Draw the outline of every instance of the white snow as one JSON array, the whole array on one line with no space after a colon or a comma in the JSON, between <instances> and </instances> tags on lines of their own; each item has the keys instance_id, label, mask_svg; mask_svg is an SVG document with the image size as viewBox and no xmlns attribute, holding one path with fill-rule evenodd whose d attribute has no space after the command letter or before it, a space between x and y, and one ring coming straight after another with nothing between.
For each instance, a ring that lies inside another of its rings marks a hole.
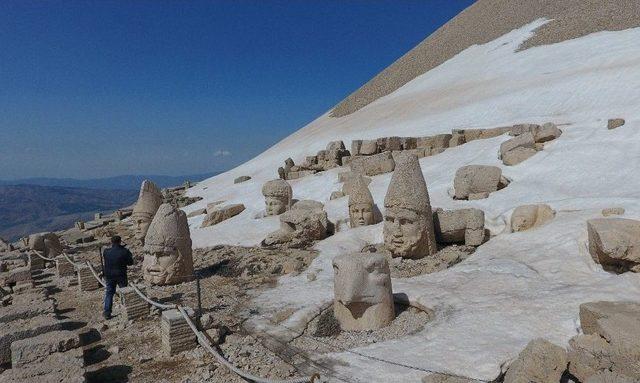
<instances>
[{"instance_id":1,"label":"white snow","mask_svg":"<svg viewBox=\"0 0 640 383\"><path fill-rule=\"evenodd\" d=\"M483 209L493 238L466 261L444 272L393 281L394 293L406 293L412 302L434 309L437 318L418 334L351 350L361 354L417 368L413 369L341 351L330 355L337 373L356 382L417 382L431 369L489 381L534 338L542 337L563 346L579 331L578 306L584 302L598 300L640 300L640 274L615 275L605 272L591 260L586 247L586 220L600 215L603 207L625 207L625 217L640 219L640 36L640 29L597 33L578 39L515 53L516 47L546 20L539 20L487 44L472 47L394 92L349 116L337 119L324 115L248 163L190 188L189 194L205 199L184 209L188 212L219 199L229 203L244 203L247 209L236 217L205 229L199 229L202 217L189 219L195 247L223 244L256 245L279 225L276 217L257 218L265 208L260 189L263 182L277 177L276 170L289 155L297 162L323 148L329 141L343 139L348 146L351 140L387 136L423 136L449 132L455 128L497 127L526 122L539 123L551 121L562 125L563 135L530 159L514 167L505 167L497 158L498 147L508 136L475 141L420 161L434 207L450 208L473 207ZM321 253L302 276L281 278L277 287L254 298L262 310L252 323L261 331L282 332L283 325L299 331L318 310L330 303L333 295L331 259L339 254L358 250L367 244L382 242L382 224L343 231L315 245ZM508 187L480 201L454 201L449 194L456 169L467 164L498 165L512 182ZM349 169L336 169L291 182L295 198L324 201L331 221L347 218L346 198L327 201L332 191L341 189L336 174ZM555 220L539 229L518 233L504 231L514 207L530 203L548 203L558 212ZM390 174L375 177L369 188L381 210ZM269 315L288 306L299 311L279 328L268 324ZM610 131L605 128L607 118L626 118L626 126ZM234 186L233 179L241 175L251 175L254 179ZM311 283L306 277L309 272L317 273L317 279Z\"/></svg>"}]
</instances>

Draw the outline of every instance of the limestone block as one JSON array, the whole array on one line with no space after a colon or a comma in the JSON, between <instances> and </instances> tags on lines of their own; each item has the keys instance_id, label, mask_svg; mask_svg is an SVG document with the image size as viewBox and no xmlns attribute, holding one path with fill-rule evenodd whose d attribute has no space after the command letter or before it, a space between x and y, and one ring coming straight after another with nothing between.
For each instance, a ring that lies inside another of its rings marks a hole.
<instances>
[{"instance_id":1,"label":"limestone block","mask_svg":"<svg viewBox=\"0 0 640 383\"><path fill-rule=\"evenodd\" d=\"M494 166L478 165L468 165L457 169L454 181L455 199L471 199L469 195L490 193L498 190L503 186L502 171L500 168Z\"/></svg>"},{"instance_id":2,"label":"limestone block","mask_svg":"<svg viewBox=\"0 0 640 383\"><path fill-rule=\"evenodd\" d=\"M363 141L364 140L352 140L351 145L351 151L350 151L352 156L356 156L361 154L361 148Z\"/></svg>"},{"instance_id":3,"label":"limestone block","mask_svg":"<svg viewBox=\"0 0 640 383\"><path fill-rule=\"evenodd\" d=\"M527 133L531 133L535 131L535 130L539 128L539 125L535 124L530 124L524 123L526 124L517 124L512 127L509 134L513 136L516 136Z\"/></svg>"},{"instance_id":4,"label":"limestone block","mask_svg":"<svg viewBox=\"0 0 640 383\"><path fill-rule=\"evenodd\" d=\"M517 207L513 212L511 216L511 228L513 232L518 232L541 226L550 221L555 217L556 212L547 204L541 204L535 205L525 205Z\"/></svg>"},{"instance_id":5,"label":"limestone block","mask_svg":"<svg viewBox=\"0 0 640 383\"><path fill-rule=\"evenodd\" d=\"M401 146L402 150L412 150L417 148L417 138L415 137L402 137L401 140Z\"/></svg>"},{"instance_id":6,"label":"limestone block","mask_svg":"<svg viewBox=\"0 0 640 383\"><path fill-rule=\"evenodd\" d=\"M559 138L562 132L555 124L551 123L546 123L534 130L534 139L536 143L542 143L550 141Z\"/></svg>"},{"instance_id":7,"label":"limestone block","mask_svg":"<svg viewBox=\"0 0 640 383\"><path fill-rule=\"evenodd\" d=\"M589 247L589 251L594 261L601 264L605 270L612 271L619 273L630 271L640 272L640 221L620 218L599 218L587 220L587 224Z\"/></svg>"},{"instance_id":8,"label":"limestone block","mask_svg":"<svg viewBox=\"0 0 640 383\"><path fill-rule=\"evenodd\" d=\"M16 268L7 272L3 272L0 276L0 286L9 286L26 282L31 281L31 269L27 266Z\"/></svg>"},{"instance_id":9,"label":"limestone block","mask_svg":"<svg viewBox=\"0 0 640 383\"><path fill-rule=\"evenodd\" d=\"M351 331L376 330L387 326L392 322L395 316L389 265L385 257L376 253L359 253L342 255L334 258L333 262L334 274L334 314L343 330Z\"/></svg>"},{"instance_id":10,"label":"limestone block","mask_svg":"<svg viewBox=\"0 0 640 383\"><path fill-rule=\"evenodd\" d=\"M204 214L206 214L206 208L200 208L202 209L197 209L193 211L188 214L187 213L187 218L190 218L198 216Z\"/></svg>"},{"instance_id":11,"label":"limestone block","mask_svg":"<svg viewBox=\"0 0 640 383\"><path fill-rule=\"evenodd\" d=\"M350 155L346 156L343 156L341 160L342 160L342 166L349 166L351 162L352 158L352 156Z\"/></svg>"},{"instance_id":12,"label":"limestone block","mask_svg":"<svg viewBox=\"0 0 640 383\"><path fill-rule=\"evenodd\" d=\"M577 335L569 341L568 354L569 372L583 382L600 371L607 370L612 366L612 357L610 348L607 341L597 335Z\"/></svg>"},{"instance_id":13,"label":"limestone block","mask_svg":"<svg viewBox=\"0 0 640 383\"><path fill-rule=\"evenodd\" d=\"M386 152L382 153L363 157L357 157L352 160L350 165L351 170L362 175L371 176L392 172L395 168L395 162L391 152Z\"/></svg>"},{"instance_id":14,"label":"limestone block","mask_svg":"<svg viewBox=\"0 0 640 383\"><path fill-rule=\"evenodd\" d=\"M10 325L6 325L0 326L0 364L11 363L11 351L10 344L16 341L37 336L41 334L53 331L63 330L64 322L58 320L52 316L48 315L44 315L31 318L12 321Z\"/></svg>"},{"instance_id":15,"label":"limestone block","mask_svg":"<svg viewBox=\"0 0 640 383\"><path fill-rule=\"evenodd\" d=\"M91 291L99 289L101 286L87 265L81 265L77 267L78 280L78 284L81 291Z\"/></svg>"},{"instance_id":16,"label":"limestone block","mask_svg":"<svg viewBox=\"0 0 640 383\"><path fill-rule=\"evenodd\" d=\"M511 150L502 155L502 160L505 165L509 166L513 166L518 164L524 161L533 156L537 153L536 149L532 148L522 147L518 147Z\"/></svg>"},{"instance_id":17,"label":"limestone block","mask_svg":"<svg viewBox=\"0 0 640 383\"><path fill-rule=\"evenodd\" d=\"M62 352L73 349L80 346L80 340L78 335L72 331L64 330L45 333L32 338L24 339L16 341L11 344L12 369L35 362L41 361L51 354L58 352Z\"/></svg>"},{"instance_id":18,"label":"limestone block","mask_svg":"<svg viewBox=\"0 0 640 383\"><path fill-rule=\"evenodd\" d=\"M37 255L34 253L29 253L27 254L28 258L28 264L29 268L31 271L44 269L45 267L45 260L41 258Z\"/></svg>"},{"instance_id":19,"label":"limestone block","mask_svg":"<svg viewBox=\"0 0 640 383\"><path fill-rule=\"evenodd\" d=\"M433 149L444 149L448 148L452 137L452 134L448 134L444 133L446 134L439 134L434 136L433 139Z\"/></svg>"},{"instance_id":20,"label":"limestone block","mask_svg":"<svg viewBox=\"0 0 640 383\"><path fill-rule=\"evenodd\" d=\"M615 129L624 125L625 124L625 120L620 118L615 118L617 119L609 119L608 122L607 128L610 130Z\"/></svg>"},{"instance_id":21,"label":"limestone block","mask_svg":"<svg viewBox=\"0 0 640 383\"><path fill-rule=\"evenodd\" d=\"M375 140L362 140L360 148L359 154L366 156L371 155L378 153L378 148L377 141Z\"/></svg>"},{"instance_id":22,"label":"limestone block","mask_svg":"<svg viewBox=\"0 0 640 383\"><path fill-rule=\"evenodd\" d=\"M533 134L530 132L526 132L506 141L501 144L500 149L500 158L502 159L506 153L518 147L529 148L533 149L535 142Z\"/></svg>"},{"instance_id":23,"label":"limestone block","mask_svg":"<svg viewBox=\"0 0 640 383\"><path fill-rule=\"evenodd\" d=\"M220 207L208 213L206 217L205 217L201 226L202 228L212 226L217 224L223 221L233 217L239 214L246 209L243 204L233 204Z\"/></svg>"},{"instance_id":24,"label":"limestone block","mask_svg":"<svg viewBox=\"0 0 640 383\"><path fill-rule=\"evenodd\" d=\"M598 321L604 319L619 315L633 317L640 319L640 304L632 302L620 302L599 301L595 302L591 302L580 304L580 321L582 330L586 334L596 334L603 335Z\"/></svg>"},{"instance_id":25,"label":"limestone block","mask_svg":"<svg viewBox=\"0 0 640 383\"><path fill-rule=\"evenodd\" d=\"M70 383L86 383L85 374L83 352L82 348L75 348L65 352L53 353L37 363L31 363L18 368L13 368L3 373L1 379L3 383L49 382Z\"/></svg>"},{"instance_id":26,"label":"limestone block","mask_svg":"<svg viewBox=\"0 0 640 383\"><path fill-rule=\"evenodd\" d=\"M249 180L252 178L249 176L241 176L234 179L234 184L236 184L244 182Z\"/></svg>"},{"instance_id":27,"label":"limestone block","mask_svg":"<svg viewBox=\"0 0 640 383\"><path fill-rule=\"evenodd\" d=\"M452 135L448 145L450 147L454 147L462 145L466 143L464 133L456 132Z\"/></svg>"},{"instance_id":28,"label":"limestone block","mask_svg":"<svg viewBox=\"0 0 640 383\"><path fill-rule=\"evenodd\" d=\"M471 208L467 209L452 210L446 211L438 208L434 214L434 224L436 241L442 243L463 243L470 246L478 246L482 244L484 237L484 213L481 209Z\"/></svg>"},{"instance_id":29,"label":"limestone block","mask_svg":"<svg viewBox=\"0 0 640 383\"><path fill-rule=\"evenodd\" d=\"M625 213L625 209L621 207L614 207L610 208L606 208L602 210L602 215L606 217L614 215L622 215Z\"/></svg>"},{"instance_id":30,"label":"limestone block","mask_svg":"<svg viewBox=\"0 0 640 383\"><path fill-rule=\"evenodd\" d=\"M330 196L330 200L338 199L343 197L346 195L341 191L333 191Z\"/></svg>"},{"instance_id":31,"label":"limestone block","mask_svg":"<svg viewBox=\"0 0 640 383\"><path fill-rule=\"evenodd\" d=\"M567 366L567 358L566 351L562 348L551 343L543 339L536 339L531 341L514 362L509 367L504 379L505 383L555 382L559 382L561 377Z\"/></svg>"},{"instance_id":32,"label":"limestone block","mask_svg":"<svg viewBox=\"0 0 640 383\"><path fill-rule=\"evenodd\" d=\"M329 151L334 151L345 150L346 148L343 141L339 140L340 141L333 141L328 144L327 145L326 149L329 153Z\"/></svg>"},{"instance_id":33,"label":"limestone block","mask_svg":"<svg viewBox=\"0 0 640 383\"><path fill-rule=\"evenodd\" d=\"M55 304L53 300L45 299L31 301L27 300L18 300L14 296L14 304L0 308L0 323L7 323L16 320L22 320L49 314L53 314L55 310ZM26 293L21 295L27 295Z\"/></svg>"},{"instance_id":34,"label":"limestone block","mask_svg":"<svg viewBox=\"0 0 640 383\"><path fill-rule=\"evenodd\" d=\"M75 270L74 265L69 262L65 257L61 255L55 258L56 270L56 275L58 278L62 277L71 276L75 276ZM68 255L71 260L74 260L72 255Z\"/></svg>"},{"instance_id":35,"label":"limestone block","mask_svg":"<svg viewBox=\"0 0 640 383\"><path fill-rule=\"evenodd\" d=\"M161 317L161 332L162 350L166 355L171 356L181 352L195 348L197 344L195 335L182 315L177 309L163 311ZM187 308L186 311L190 318L193 319L194 313L192 309Z\"/></svg>"},{"instance_id":36,"label":"limestone block","mask_svg":"<svg viewBox=\"0 0 640 383\"><path fill-rule=\"evenodd\" d=\"M148 303L142 298L138 295L132 287L127 287L119 289L119 293L121 298L121 302L123 303L127 320L135 320L146 317L149 313L150 308Z\"/></svg>"},{"instance_id":37,"label":"limestone block","mask_svg":"<svg viewBox=\"0 0 640 383\"><path fill-rule=\"evenodd\" d=\"M637 381L629 377L610 371L604 370L588 378L584 383L637 383Z\"/></svg>"}]
</instances>

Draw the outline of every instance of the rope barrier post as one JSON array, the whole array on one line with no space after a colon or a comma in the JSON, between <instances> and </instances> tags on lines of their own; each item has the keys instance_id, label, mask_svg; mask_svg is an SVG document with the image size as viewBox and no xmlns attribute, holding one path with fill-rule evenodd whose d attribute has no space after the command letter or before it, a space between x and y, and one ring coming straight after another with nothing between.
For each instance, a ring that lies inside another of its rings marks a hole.
<instances>
[{"instance_id":1,"label":"rope barrier post","mask_svg":"<svg viewBox=\"0 0 640 383\"><path fill-rule=\"evenodd\" d=\"M99 254L102 274L104 275L105 271L105 266L103 257L102 246L99 246L99 250L98 248Z\"/></svg>"},{"instance_id":2,"label":"rope barrier post","mask_svg":"<svg viewBox=\"0 0 640 383\"><path fill-rule=\"evenodd\" d=\"M199 318L202 314L202 308L201 293L200 274L196 272L196 286L197 306L197 312L196 314Z\"/></svg>"}]
</instances>

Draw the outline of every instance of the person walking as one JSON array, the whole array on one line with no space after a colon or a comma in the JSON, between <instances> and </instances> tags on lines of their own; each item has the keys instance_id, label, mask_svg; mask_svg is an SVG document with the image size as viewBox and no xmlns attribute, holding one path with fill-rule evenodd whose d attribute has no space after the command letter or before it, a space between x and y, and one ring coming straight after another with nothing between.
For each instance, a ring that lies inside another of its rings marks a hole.
<instances>
[{"instance_id":1,"label":"person walking","mask_svg":"<svg viewBox=\"0 0 640 383\"><path fill-rule=\"evenodd\" d=\"M127 266L133 265L133 258L131 252L121 244L121 237L116 235L111 238L111 247L105 250L103 255L104 261L105 294L103 315L105 319L111 319L112 306L113 302L113 297L116 291L116 286L121 288L126 287L128 283L127 278Z\"/></svg>"}]
</instances>

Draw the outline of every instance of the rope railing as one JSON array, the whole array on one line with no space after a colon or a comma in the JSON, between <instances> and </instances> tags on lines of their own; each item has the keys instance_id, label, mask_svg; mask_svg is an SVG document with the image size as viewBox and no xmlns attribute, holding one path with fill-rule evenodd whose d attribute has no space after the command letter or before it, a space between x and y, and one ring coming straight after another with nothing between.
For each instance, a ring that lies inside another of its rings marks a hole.
<instances>
[{"instance_id":1,"label":"rope railing","mask_svg":"<svg viewBox=\"0 0 640 383\"><path fill-rule=\"evenodd\" d=\"M103 287L106 287L106 284L104 280L99 276L97 272L94 268L92 264L87 260L86 263L93 275L97 280Z\"/></svg>"},{"instance_id":2,"label":"rope railing","mask_svg":"<svg viewBox=\"0 0 640 383\"><path fill-rule=\"evenodd\" d=\"M177 308L189 326L196 336L199 344L215 357L217 361L238 375L244 378L252 381L258 383L314 383L319 377L318 373L313 375L313 376L301 378L296 378L288 380L275 380L258 377L238 368L225 359L211 344L206 336L200 331L196 327L182 306L178 306Z\"/></svg>"},{"instance_id":3,"label":"rope railing","mask_svg":"<svg viewBox=\"0 0 640 383\"><path fill-rule=\"evenodd\" d=\"M64 252L62 254L65 259L75 267L79 266L80 264L74 261Z\"/></svg>"},{"instance_id":4,"label":"rope railing","mask_svg":"<svg viewBox=\"0 0 640 383\"><path fill-rule=\"evenodd\" d=\"M40 258L46 261L55 261L55 258L51 258L45 257L46 256L39 254L41 253L37 250L32 250L33 254L34 253Z\"/></svg>"},{"instance_id":5,"label":"rope railing","mask_svg":"<svg viewBox=\"0 0 640 383\"><path fill-rule=\"evenodd\" d=\"M174 309L178 307L176 304L170 304L168 305L159 303L152 300L146 296L142 292L134 283L130 283L131 286L136 293L144 300L148 303L160 309Z\"/></svg>"}]
</instances>

